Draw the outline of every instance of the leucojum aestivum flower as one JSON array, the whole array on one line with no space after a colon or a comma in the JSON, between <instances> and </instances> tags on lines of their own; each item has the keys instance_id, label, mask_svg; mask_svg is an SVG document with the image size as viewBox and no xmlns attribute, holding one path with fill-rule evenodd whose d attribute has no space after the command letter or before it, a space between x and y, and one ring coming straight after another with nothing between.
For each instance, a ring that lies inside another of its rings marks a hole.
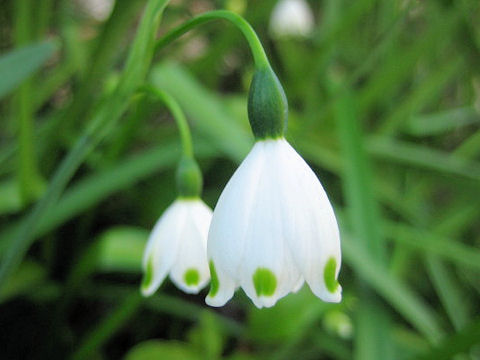
<instances>
[{"instance_id":1,"label":"leucojum aestivum flower","mask_svg":"<svg viewBox=\"0 0 480 360\"><path fill-rule=\"evenodd\" d=\"M296 292L306 282L316 296L327 302L340 302L342 289L337 280L341 264L341 256L339 230L331 204L316 175L284 137L288 113L288 105L284 91L276 75L273 71L257 36L249 24L238 15L224 11L214 11L199 16L173 30L160 41L163 45L201 23L218 18L229 20L240 29L250 45L255 62L255 71L249 93L248 106L248 116L255 139L255 144L227 184L218 201L209 226L206 257L199 244L204 243L210 218L206 205L200 205L199 190L183 192L180 185L180 198L165 212L152 233L146 249L144 263L145 274L143 290L144 294L150 294L157 288L169 271L172 279L180 288L188 292L196 292L203 287L208 279L207 262L210 271L211 283L206 303L212 306L223 306L233 295L237 288L241 286L257 307L271 307L281 298L291 292ZM182 194L193 195L197 202L197 211L192 206L188 217L187 204L182 202ZM192 172L192 166L182 177L185 184L192 184L191 178L201 177L200 171ZM187 245L195 242L195 248ZM193 177L185 175L196 173Z\"/></svg>"},{"instance_id":2,"label":"leucojum aestivum flower","mask_svg":"<svg viewBox=\"0 0 480 360\"><path fill-rule=\"evenodd\" d=\"M339 302L341 298L341 287L337 281L341 260L339 233L337 222L332 207L324 190L313 171L284 138L284 129L287 117L287 101L282 87L269 65L256 70L250 89L248 112L251 126L256 139L255 144L226 186L215 208L208 238L208 253L211 277L211 288L205 302L213 306L222 306L231 298L236 288L240 285L257 307L271 307L281 298L291 292L297 291L306 281L315 295L327 302Z\"/></svg>"},{"instance_id":3,"label":"leucojum aestivum flower","mask_svg":"<svg viewBox=\"0 0 480 360\"><path fill-rule=\"evenodd\" d=\"M154 89L149 89L151 93L162 99L171 110L179 126L183 142L184 153L177 169L177 177L178 197L166 210L155 225L148 240L144 253L143 261L144 277L141 287L142 295L147 296L152 295L158 288L168 274L173 283L179 288L188 293L198 293L208 282L210 278L206 255L206 247L208 231L213 212L200 198L202 183L202 178L200 170L193 156L190 134L186 120L176 102L169 95Z\"/></svg>"}]
</instances>

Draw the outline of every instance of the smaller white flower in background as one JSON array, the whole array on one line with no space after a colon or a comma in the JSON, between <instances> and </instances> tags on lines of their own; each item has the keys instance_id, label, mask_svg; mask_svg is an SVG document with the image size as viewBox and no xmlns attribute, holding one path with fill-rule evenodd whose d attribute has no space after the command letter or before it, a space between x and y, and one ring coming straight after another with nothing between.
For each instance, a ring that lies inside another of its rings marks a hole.
<instances>
[{"instance_id":1,"label":"smaller white flower in background","mask_svg":"<svg viewBox=\"0 0 480 360\"><path fill-rule=\"evenodd\" d=\"M112 11L115 4L115 0L77 0L76 2L87 15L94 19L98 21L103 21L107 19L110 15Z\"/></svg>"},{"instance_id":2,"label":"smaller white flower in background","mask_svg":"<svg viewBox=\"0 0 480 360\"><path fill-rule=\"evenodd\" d=\"M257 307L271 307L281 298L291 292L296 292L306 281L315 295L327 302L339 302L341 298L341 287L337 281L341 260L340 240L338 226L332 207L326 194L315 174L301 157L282 136L275 139L258 140L250 152L225 187L215 208L208 238L208 254L211 278L211 288L205 302L212 306L222 306L232 297L236 287L241 286Z\"/></svg>"},{"instance_id":3,"label":"smaller white flower in background","mask_svg":"<svg viewBox=\"0 0 480 360\"><path fill-rule=\"evenodd\" d=\"M182 290L188 293L197 293L206 285L210 278L206 254L206 245L209 228L212 216L212 210L199 198L179 198L169 206L157 222L148 240L144 254L143 263L144 277L141 287L142 295L147 296L153 295L168 274L175 285Z\"/></svg>"},{"instance_id":4,"label":"smaller white flower in background","mask_svg":"<svg viewBox=\"0 0 480 360\"><path fill-rule=\"evenodd\" d=\"M270 32L272 36L277 38L286 37L297 37L308 36L313 31L314 25L314 17L311 8L305 0L280 0L274 7L270 20Z\"/></svg>"}]
</instances>

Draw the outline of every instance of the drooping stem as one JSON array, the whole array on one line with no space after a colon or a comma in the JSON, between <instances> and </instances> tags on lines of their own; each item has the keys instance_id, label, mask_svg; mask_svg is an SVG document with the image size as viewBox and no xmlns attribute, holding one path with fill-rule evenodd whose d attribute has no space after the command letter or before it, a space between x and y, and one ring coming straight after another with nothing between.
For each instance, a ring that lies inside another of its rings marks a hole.
<instances>
[{"instance_id":1,"label":"drooping stem","mask_svg":"<svg viewBox=\"0 0 480 360\"><path fill-rule=\"evenodd\" d=\"M256 68L270 67L269 62L262 45L257 35L249 23L241 16L232 12L224 10L215 10L197 16L170 31L156 43L155 51L157 51L161 48L164 47L185 33L197 26L214 20L223 19L229 21L239 29L247 40L253 56Z\"/></svg>"},{"instance_id":2,"label":"drooping stem","mask_svg":"<svg viewBox=\"0 0 480 360\"><path fill-rule=\"evenodd\" d=\"M172 114L175 120L179 130L182 144L183 155L179 162L177 170L177 179L176 179L179 196L185 198L196 198L200 196L202 191L203 179L200 169L194 157L191 133L188 123L184 114L177 102L171 95L151 85L140 88L145 92L164 103Z\"/></svg>"},{"instance_id":3,"label":"drooping stem","mask_svg":"<svg viewBox=\"0 0 480 360\"><path fill-rule=\"evenodd\" d=\"M157 42L155 49L157 51L185 33L197 26L213 20L222 19L229 21L237 27L245 37L248 43L254 59L255 65L255 70L249 92L248 107L248 116L252 131L257 140L263 140L269 138L275 139L283 136L286 127L288 115L288 102L282 86L275 73L270 65L263 47L257 35L249 23L242 17L232 12L223 10L218 10L205 13L196 17L173 29Z\"/></svg>"},{"instance_id":4,"label":"drooping stem","mask_svg":"<svg viewBox=\"0 0 480 360\"><path fill-rule=\"evenodd\" d=\"M146 91L150 95L151 95L165 104L165 105L171 113L177 125L180 135L182 143L182 148L184 156L191 158L193 158L193 149L191 133L188 123L184 114L177 102L173 97L164 91L152 86L146 86L141 89Z\"/></svg>"}]
</instances>

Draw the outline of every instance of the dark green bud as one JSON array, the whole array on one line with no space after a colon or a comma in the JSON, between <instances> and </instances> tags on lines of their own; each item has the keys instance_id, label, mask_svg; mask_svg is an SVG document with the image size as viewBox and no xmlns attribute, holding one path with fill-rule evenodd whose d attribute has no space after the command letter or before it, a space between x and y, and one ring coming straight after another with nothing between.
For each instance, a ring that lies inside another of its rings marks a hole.
<instances>
[{"instance_id":1,"label":"dark green bud","mask_svg":"<svg viewBox=\"0 0 480 360\"><path fill-rule=\"evenodd\" d=\"M269 65L256 70L250 87L248 103L248 114L251 127L254 134L257 139L276 138L283 136L284 130L286 127L288 112L288 103L283 88L276 75Z\"/></svg>"},{"instance_id":2,"label":"dark green bud","mask_svg":"<svg viewBox=\"0 0 480 360\"><path fill-rule=\"evenodd\" d=\"M177 184L179 196L187 198L198 197L200 196L202 190L203 182L202 175L199 167L195 160L191 157L183 156L179 163L177 171Z\"/></svg>"}]
</instances>

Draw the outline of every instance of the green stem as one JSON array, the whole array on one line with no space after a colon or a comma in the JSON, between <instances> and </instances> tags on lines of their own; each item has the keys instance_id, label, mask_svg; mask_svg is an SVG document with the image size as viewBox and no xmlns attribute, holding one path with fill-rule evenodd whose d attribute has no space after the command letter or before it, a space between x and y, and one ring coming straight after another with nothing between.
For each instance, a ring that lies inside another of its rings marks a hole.
<instances>
[{"instance_id":1,"label":"green stem","mask_svg":"<svg viewBox=\"0 0 480 360\"><path fill-rule=\"evenodd\" d=\"M194 18L175 28L169 32L157 42L155 50L157 51L161 48L167 45L177 38L184 34L198 25L204 24L213 20L222 19L229 21L239 29L247 40L253 56L256 68L270 67L269 62L262 45L257 35L249 23L241 16L232 12L224 10L216 10L205 13Z\"/></svg>"},{"instance_id":2,"label":"green stem","mask_svg":"<svg viewBox=\"0 0 480 360\"><path fill-rule=\"evenodd\" d=\"M167 93L150 85L141 88L146 92L164 103L171 112L177 124L181 137L183 153L183 156L179 162L177 170L177 187L179 196L185 198L196 198L200 196L203 184L203 180L201 171L194 157L193 150L192 139L189 126L182 110L174 98Z\"/></svg>"},{"instance_id":3,"label":"green stem","mask_svg":"<svg viewBox=\"0 0 480 360\"><path fill-rule=\"evenodd\" d=\"M176 122L181 137L183 153L187 158L193 158L193 151L192 138L189 126L185 116L179 105L173 97L164 91L159 89L152 86L146 86L141 89L146 91L150 95L163 102L172 114Z\"/></svg>"},{"instance_id":4,"label":"green stem","mask_svg":"<svg viewBox=\"0 0 480 360\"><path fill-rule=\"evenodd\" d=\"M27 202L38 195L42 189L35 153L34 143L33 128L32 83L31 79L27 79L20 87L16 95L14 113L18 126L19 161L18 170L19 188L23 201ZM23 46L29 43L32 38L32 29L31 25L32 15L32 4L31 0L20 0L15 3L15 22L14 41L17 46Z\"/></svg>"}]
</instances>

